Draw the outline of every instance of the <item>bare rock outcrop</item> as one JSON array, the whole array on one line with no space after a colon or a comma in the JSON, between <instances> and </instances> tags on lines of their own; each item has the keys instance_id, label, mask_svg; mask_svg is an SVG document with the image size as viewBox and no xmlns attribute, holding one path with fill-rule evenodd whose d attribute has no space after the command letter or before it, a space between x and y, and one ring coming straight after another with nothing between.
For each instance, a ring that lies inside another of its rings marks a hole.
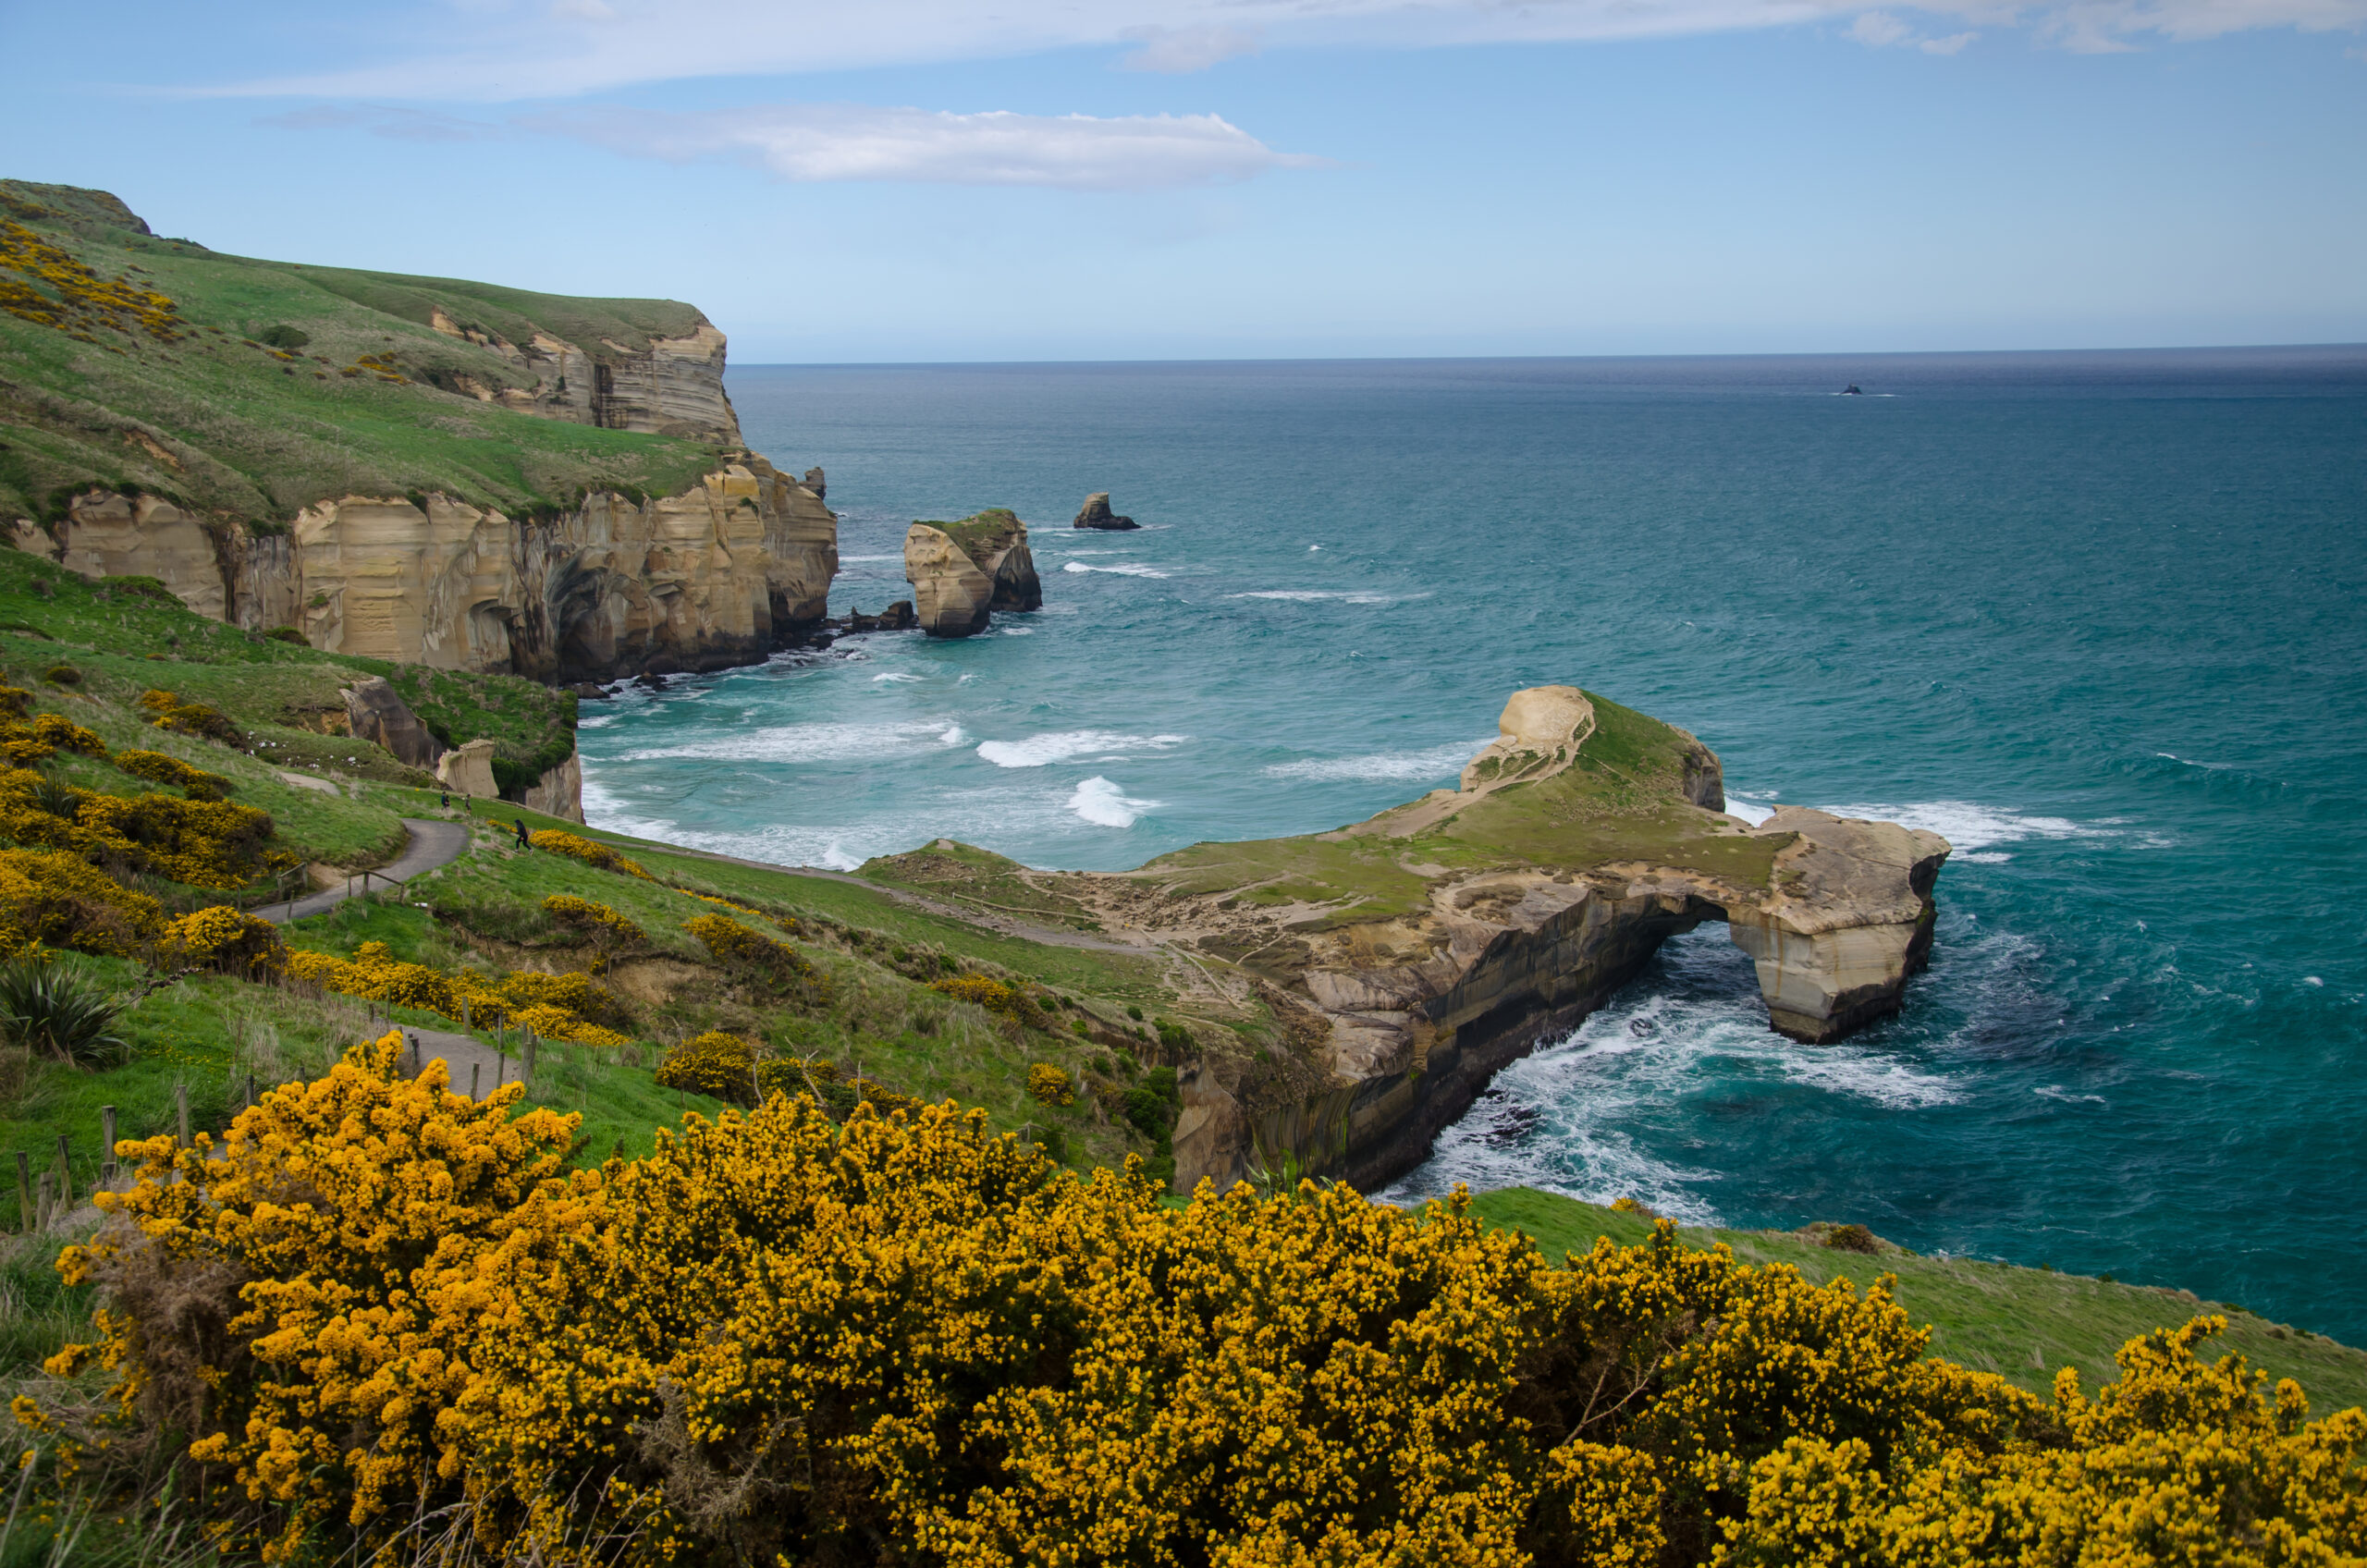
<instances>
[{"instance_id":1,"label":"bare rock outcrop","mask_svg":"<svg viewBox=\"0 0 2367 1568\"><path fill-rule=\"evenodd\" d=\"M343 692L350 735L378 744L402 763L414 767L432 770L448 749L426 728L383 677L369 677Z\"/></svg>"},{"instance_id":2,"label":"bare rock outcrop","mask_svg":"<svg viewBox=\"0 0 2367 1568\"><path fill-rule=\"evenodd\" d=\"M1028 545L1025 525L1008 508L990 508L955 523L914 521L903 544L906 576L914 588L919 627L934 637L965 637L987 630L992 611L1028 612L1041 607L1042 591Z\"/></svg>"},{"instance_id":3,"label":"bare rock outcrop","mask_svg":"<svg viewBox=\"0 0 2367 1568\"><path fill-rule=\"evenodd\" d=\"M472 797L497 799L500 793L491 766L497 747L492 740L480 738L446 752L438 760L435 770L440 782L452 791Z\"/></svg>"},{"instance_id":4,"label":"bare rock outcrop","mask_svg":"<svg viewBox=\"0 0 2367 1568\"><path fill-rule=\"evenodd\" d=\"M836 520L816 495L744 452L681 494L647 500L595 492L568 512L518 520L447 496L342 496L305 508L287 534L258 534L236 524L203 524L166 500L94 491L75 498L53 533L20 527L13 542L91 575L155 575L193 608L253 630L294 624L314 647L401 662L520 675L558 683L756 663L820 625L837 563Z\"/></svg>"},{"instance_id":5,"label":"bare rock outcrop","mask_svg":"<svg viewBox=\"0 0 2367 1568\"><path fill-rule=\"evenodd\" d=\"M1098 492L1087 496L1073 523L1073 528L1111 531L1137 530L1141 526L1131 517L1114 514L1110 508L1109 492Z\"/></svg>"}]
</instances>

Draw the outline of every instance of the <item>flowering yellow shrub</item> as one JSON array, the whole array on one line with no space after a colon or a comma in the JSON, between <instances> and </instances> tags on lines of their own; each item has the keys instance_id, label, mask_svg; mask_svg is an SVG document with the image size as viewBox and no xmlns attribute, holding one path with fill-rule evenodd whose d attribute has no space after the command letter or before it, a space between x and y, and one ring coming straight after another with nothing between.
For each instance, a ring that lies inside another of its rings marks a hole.
<instances>
[{"instance_id":1,"label":"flowering yellow shrub","mask_svg":"<svg viewBox=\"0 0 2367 1568\"><path fill-rule=\"evenodd\" d=\"M20 319L58 329L80 341L95 342L90 329L102 328L130 334L136 326L162 343L172 343L185 336L184 325L171 298L132 281L127 273L106 280L71 253L47 242L31 228L0 218L0 267L17 273L18 278L0 278L0 308Z\"/></svg>"},{"instance_id":2,"label":"flowering yellow shrub","mask_svg":"<svg viewBox=\"0 0 2367 1568\"><path fill-rule=\"evenodd\" d=\"M661 1061L655 1077L658 1084L743 1104L754 1094L755 1052L748 1039L721 1031L708 1031L673 1047Z\"/></svg>"},{"instance_id":3,"label":"flowering yellow shrub","mask_svg":"<svg viewBox=\"0 0 2367 1568\"><path fill-rule=\"evenodd\" d=\"M723 914L696 915L683 928L700 940L721 964L754 973L773 982L777 989L793 989L806 1005L816 1008L827 1004L830 992L828 978L790 946L755 933Z\"/></svg>"},{"instance_id":4,"label":"flowering yellow shrub","mask_svg":"<svg viewBox=\"0 0 2367 1568\"><path fill-rule=\"evenodd\" d=\"M141 750L126 750L115 753L111 760L116 768L131 776L188 790L192 799L219 800L233 789L228 778L194 767L166 753Z\"/></svg>"},{"instance_id":5,"label":"flowering yellow shrub","mask_svg":"<svg viewBox=\"0 0 2367 1568\"><path fill-rule=\"evenodd\" d=\"M693 892L689 889L677 888L676 891L683 893L690 897L761 920L766 920L791 935L803 935L803 925L794 916L773 915L746 905L714 895Z\"/></svg>"},{"instance_id":6,"label":"flowering yellow shrub","mask_svg":"<svg viewBox=\"0 0 2367 1568\"><path fill-rule=\"evenodd\" d=\"M530 841L533 848L569 856L598 869L613 871L644 880L652 879L644 869L609 846L562 830L547 829L531 833Z\"/></svg>"},{"instance_id":7,"label":"flowering yellow shrub","mask_svg":"<svg viewBox=\"0 0 2367 1568\"><path fill-rule=\"evenodd\" d=\"M119 956L134 956L156 940L166 925L163 910L153 898L124 887L75 854L30 849L0 850L0 956L11 956L37 944Z\"/></svg>"},{"instance_id":8,"label":"flowering yellow shrub","mask_svg":"<svg viewBox=\"0 0 2367 1568\"><path fill-rule=\"evenodd\" d=\"M964 974L933 981L927 988L959 1000L975 1004L989 1011L1008 1014L1015 1010L1019 996L1013 987L987 976Z\"/></svg>"},{"instance_id":9,"label":"flowering yellow shrub","mask_svg":"<svg viewBox=\"0 0 2367 1568\"><path fill-rule=\"evenodd\" d=\"M1070 1172L951 1106L832 1122L806 1098L686 1122L644 1159L561 1173L569 1125L543 1111L510 1121L514 1086L480 1107L397 1077L393 1035L314 1084L280 1089L233 1127L227 1160L128 1144L149 1165L96 1244L61 1262L110 1289L100 1342L59 1356L60 1373L96 1360L115 1371L124 1442L171 1431L234 1483L210 1491L226 1547L396 1561L413 1518L465 1516L487 1554L558 1566L868 1562L999 1565L1848 1564L1900 1568L2338 1565L2367 1552L2367 1420L2354 1411L2313 1424L2289 1383L2268 1400L2237 1357L2207 1367L2192 1353L2214 1320L2130 1342L2119 1383L2090 1399L2067 1378L2052 1403L1939 1361L1889 1295L1679 1247L1672 1226L1551 1266L1517 1233L1486 1231L1460 1199L1400 1212L1338 1187L1263 1197L1245 1184L1171 1208L1136 1175Z\"/></svg>"},{"instance_id":10,"label":"flowering yellow shrub","mask_svg":"<svg viewBox=\"0 0 2367 1568\"><path fill-rule=\"evenodd\" d=\"M268 920L223 906L213 906L170 921L166 931L160 959L165 962L208 968L242 978L258 980L285 968L288 955L276 926Z\"/></svg>"},{"instance_id":11,"label":"flowering yellow shrub","mask_svg":"<svg viewBox=\"0 0 2367 1568\"><path fill-rule=\"evenodd\" d=\"M545 911L558 919L588 931L598 939L609 945L640 944L646 937L640 926L611 906L570 895L559 894L546 897L541 903Z\"/></svg>"},{"instance_id":12,"label":"flowering yellow shrub","mask_svg":"<svg viewBox=\"0 0 2367 1568\"><path fill-rule=\"evenodd\" d=\"M223 801L150 794L129 798L55 786L30 769L0 770L0 830L21 844L71 851L124 873L146 872L196 887L223 889L242 887L276 862L266 847L275 828L271 816L260 810Z\"/></svg>"},{"instance_id":13,"label":"flowering yellow shrub","mask_svg":"<svg viewBox=\"0 0 2367 1568\"><path fill-rule=\"evenodd\" d=\"M1038 1102L1050 1106L1065 1107L1073 1104L1075 1099L1074 1084L1066 1071L1056 1064L1038 1062L1030 1067L1026 1085L1028 1093Z\"/></svg>"},{"instance_id":14,"label":"flowering yellow shrub","mask_svg":"<svg viewBox=\"0 0 2367 1568\"><path fill-rule=\"evenodd\" d=\"M546 1037L570 1039L590 1045L617 1046L630 1039L594 1022L616 1014L616 1000L586 975L515 972L495 980L465 970L449 974L426 966L395 960L386 943L362 943L351 961L328 953L303 951L289 954L286 967L288 977L344 994L460 1018L465 1006L470 1023L479 1026L528 1026Z\"/></svg>"},{"instance_id":15,"label":"flowering yellow shrub","mask_svg":"<svg viewBox=\"0 0 2367 1568\"><path fill-rule=\"evenodd\" d=\"M0 708L0 753L18 766L46 759L61 749L103 758L106 753L103 739L90 729L75 725L59 715L43 713L26 719L19 704Z\"/></svg>"}]
</instances>

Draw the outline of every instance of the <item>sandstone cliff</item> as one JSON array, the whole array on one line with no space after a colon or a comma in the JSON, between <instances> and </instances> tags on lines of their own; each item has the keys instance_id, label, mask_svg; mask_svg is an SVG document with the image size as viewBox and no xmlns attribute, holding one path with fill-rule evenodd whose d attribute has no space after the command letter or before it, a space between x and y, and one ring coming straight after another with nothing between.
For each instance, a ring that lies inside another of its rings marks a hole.
<instances>
[{"instance_id":1,"label":"sandstone cliff","mask_svg":"<svg viewBox=\"0 0 2367 1568\"><path fill-rule=\"evenodd\" d=\"M1140 526L1133 518L1112 513L1108 492L1098 492L1087 496L1073 522L1073 528L1111 531L1137 530Z\"/></svg>"},{"instance_id":2,"label":"sandstone cliff","mask_svg":"<svg viewBox=\"0 0 2367 1568\"><path fill-rule=\"evenodd\" d=\"M306 507L287 534L264 533L193 515L159 496L92 492L75 497L50 531L19 521L13 542L86 574L155 576L193 609L251 629L295 625L314 647L368 656L566 681L717 668L761 660L821 621L837 564L836 520L814 493L744 452L681 495L645 500L595 492L570 510L515 518L442 496L342 496Z\"/></svg>"},{"instance_id":3,"label":"sandstone cliff","mask_svg":"<svg viewBox=\"0 0 2367 1568\"><path fill-rule=\"evenodd\" d=\"M1566 1033L1637 974L1668 936L1718 921L1754 962L1773 1029L1806 1042L1828 1041L1896 1009L1932 942L1934 879L1950 849L1937 835L1792 808L1755 827L1726 815L1717 757L1693 736L1571 686L1518 692L1504 706L1498 738L1467 766L1460 785L1333 832L1255 843L1198 845L1122 876L1028 873L1037 891L1096 921L1117 939L1170 959L1170 976L1209 1014L1257 1020L1282 1038L1256 1055L1214 1038L1180 1062L1184 1109L1173 1136L1180 1188L1207 1176L1222 1183L1289 1154L1309 1170L1372 1190L1411 1169L1506 1063Z\"/></svg>"},{"instance_id":4,"label":"sandstone cliff","mask_svg":"<svg viewBox=\"0 0 2367 1568\"><path fill-rule=\"evenodd\" d=\"M634 345L602 337L587 349L537 326L518 344L493 330L459 322L441 301L429 304L429 326L439 334L491 350L516 373L515 382L496 384L457 369L443 373L450 390L524 412L607 428L739 445L740 428L723 385L727 343L724 335L696 312L693 330L677 337L648 337Z\"/></svg>"},{"instance_id":5,"label":"sandstone cliff","mask_svg":"<svg viewBox=\"0 0 2367 1568\"><path fill-rule=\"evenodd\" d=\"M935 637L966 637L987 630L993 610L1025 612L1041 607L1042 590L1028 546L1025 525L1006 508L990 508L954 523L914 521L903 544L906 576L914 588L914 603L921 629Z\"/></svg>"}]
</instances>

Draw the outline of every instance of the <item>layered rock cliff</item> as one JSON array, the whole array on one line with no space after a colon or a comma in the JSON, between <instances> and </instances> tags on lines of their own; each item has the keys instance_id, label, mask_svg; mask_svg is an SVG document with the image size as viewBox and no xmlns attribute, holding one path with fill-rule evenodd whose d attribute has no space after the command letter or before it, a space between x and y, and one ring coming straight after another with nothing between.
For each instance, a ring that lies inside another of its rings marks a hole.
<instances>
[{"instance_id":1,"label":"layered rock cliff","mask_svg":"<svg viewBox=\"0 0 2367 1568\"><path fill-rule=\"evenodd\" d=\"M536 327L519 344L488 328L459 322L442 302L430 303L429 326L441 335L476 345L499 356L516 374L515 381L496 382L453 368L437 379L450 381L448 389L523 412L607 428L739 445L740 427L723 386L727 342L725 336L695 310L693 329L680 337L646 338L636 346L603 337L588 349Z\"/></svg>"},{"instance_id":2,"label":"layered rock cliff","mask_svg":"<svg viewBox=\"0 0 2367 1568\"><path fill-rule=\"evenodd\" d=\"M1505 1064L1570 1030L1637 973L1666 937L1718 921L1754 963L1774 1030L1808 1042L1829 1041L1897 1008L1932 944L1934 880L1950 847L1933 834L1793 807L1755 827L1726 814L1717 756L1690 734L1570 686L1518 692L1504 706L1498 737L1449 789L1331 833L1254 843L1198 845L1121 876L1033 873L1030 879L1127 943L1172 958L1169 973L1211 1011L1259 1018L1282 1035L1277 1048L1255 1054L1208 1043L1183 1067L1184 1111L1173 1136L1179 1187L1208 1176L1222 1183L1284 1156L1369 1191L1409 1170Z\"/></svg>"},{"instance_id":3,"label":"layered rock cliff","mask_svg":"<svg viewBox=\"0 0 2367 1568\"><path fill-rule=\"evenodd\" d=\"M932 637L967 637L987 630L992 611L1026 612L1040 608L1043 594L1028 545L1026 526L1008 508L988 508L956 523L915 521L908 531L903 550L907 581L913 584L919 626Z\"/></svg>"},{"instance_id":4,"label":"layered rock cliff","mask_svg":"<svg viewBox=\"0 0 2367 1568\"><path fill-rule=\"evenodd\" d=\"M835 518L812 491L744 452L680 495L644 500L597 491L569 510L514 518L442 496L334 497L305 508L288 533L266 533L198 516L164 498L94 491L72 498L64 520L46 530L19 521L13 542L88 575L155 576L193 609L251 629L295 625L314 647L374 657L567 681L717 668L761 660L821 622L837 562Z\"/></svg>"}]
</instances>

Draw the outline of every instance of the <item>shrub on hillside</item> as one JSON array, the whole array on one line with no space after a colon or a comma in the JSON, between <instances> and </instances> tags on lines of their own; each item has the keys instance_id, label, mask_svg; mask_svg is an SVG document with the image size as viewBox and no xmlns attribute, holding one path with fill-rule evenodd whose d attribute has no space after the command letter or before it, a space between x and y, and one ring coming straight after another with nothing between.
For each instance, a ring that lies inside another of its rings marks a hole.
<instances>
[{"instance_id":1,"label":"shrub on hillside","mask_svg":"<svg viewBox=\"0 0 2367 1568\"><path fill-rule=\"evenodd\" d=\"M99 734L55 714L40 714L28 718L12 714L0 717L0 753L18 767L43 761L62 750L96 757L105 756L104 743Z\"/></svg>"},{"instance_id":2,"label":"shrub on hillside","mask_svg":"<svg viewBox=\"0 0 2367 1568\"><path fill-rule=\"evenodd\" d=\"M661 1134L650 1158L565 1171L573 1119L517 1110L514 1084L476 1104L403 1077L393 1034L313 1083L273 1091L213 1149L147 1141L136 1188L104 1199L109 1228L60 1259L66 1278L106 1288L100 1341L52 1358L55 1376L106 1366L117 1399L97 1414L18 1407L76 1454L80 1489L174 1463L227 1479L201 1489L224 1557L429 1561L413 1521L465 1517L476 1543L545 1565L892 1561L988 1568L1028 1562L1763 1564L2336 1563L2367 1551L2367 1415L2309 1422L2300 1389L2194 1354L2216 1318L2129 1341L2117 1384L2091 1397L2067 1374L2053 1404L1940 1360L1890 1295L1680 1247L1673 1226L1550 1266L1519 1233L1486 1231L1460 1199L1401 1212L1335 1186L1261 1197L1246 1184L1170 1209L1148 1183L1107 1170L1079 1176L950 1106L885 1118L859 1107L841 1127L793 1097Z\"/></svg>"},{"instance_id":3,"label":"shrub on hillside","mask_svg":"<svg viewBox=\"0 0 2367 1568\"><path fill-rule=\"evenodd\" d=\"M235 788L229 778L200 769L166 753L141 750L127 750L116 753L111 760L116 768L133 777L183 789L191 800L220 801Z\"/></svg>"},{"instance_id":4,"label":"shrub on hillside","mask_svg":"<svg viewBox=\"0 0 2367 1568\"><path fill-rule=\"evenodd\" d=\"M563 923L586 932L606 948L637 945L645 940L644 929L613 907L571 895L558 894L546 897L541 901L544 911Z\"/></svg>"},{"instance_id":5,"label":"shrub on hillside","mask_svg":"<svg viewBox=\"0 0 2367 1568\"><path fill-rule=\"evenodd\" d=\"M719 963L726 967L763 980L778 991L794 990L808 1008L827 1005L830 993L829 979L790 946L749 930L725 914L695 915L683 928L702 942Z\"/></svg>"},{"instance_id":6,"label":"shrub on hillside","mask_svg":"<svg viewBox=\"0 0 2367 1568\"><path fill-rule=\"evenodd\" d=\"M518 972L496 978L465 970L450 973L394 959L386 943L362 943L350 961L329 953L303 951L291 954L287 964L288 978L344 994L416 1009L487 1028L518 1026L521 1014L534 1008L537 1031L546 1037L572 1039L585 1044L611 1046L626 1043L629 1038L597 1022L619 1017L616 999L585 975ZM553 1020L554 1013L569 1020L563 1026Z\"/></svg>"},{"instance_id":7,"label":"shrub on hillside","mask_svg":"<svg viewBox=\"0 0 2367 1568\"><path fill-rule=\"evenodd\" d=\"M204 968L247 980L259 980L285 970L288 955L276 925L264 918L222 906L213 906L170 921L161 945L160 962Z\"/></svg>"},{"instance_id":8,"label":"shrub on hillside","mask_svg":"<svg viewBox=\"0 0 2367 1568\"><path fill-rule=\"evenodd\" d=\"M267 629L261 634L264 638L300 646L309 646L309 640L300 629L291 625L281 625Z\"/></svg>"},{"instance_id":9,"label":"shrub on hillside","mask_svg":"<svg viewBox=\"0 0 2367 1568\"><path fill-rule=\"evenodd\" d=\"M1026 1085L1028 1093L1036 1101L1049 1106L1062 1107L1073 1105L1075 1100L1075 1086L1069 1073L1057 1064L1038 1062L1030 1066Z\"/></svg>"},{"instance_id":10,"label":"shrub on hillside","mask_svg":"<svg viewBox=\"0 0 2367 1568\"><path fill-rule=\"evenodd\" d=\"M570 857L599 869L612 871L647 881L650 875L638 864L608 845L561 830L546 829L533 832L529 839L533 848Z\"/></svg>"},{"instance_id":11,"label":"shrub on hillside","mask_svg":"<svg viewBox=\"0 0 2367 1568\"><path fill-rule=\"evenodd\" d=\"M185 702L170 692L153 689L144 693L141 702L152 714L151 723L156 728L234 746L244 744L244 737L228 717L216 708L202 703Z\"/></svg>"},{"instance_id":12,"label":"shrub on hillside","mask_svg":"<svg viewBox=\"0 0 2367 1568\"><path fill-rule=\"evenodd\" d=\"M0 955L18 954L36 945L131 957L145 949L162 934L166 917L155 899L126 888L74 853L22 848L0 851Z\"/></svg>"},{"instance_id":13,"label":"shrub on hillside","mask_svg":"<svg viewBox=\"0 0 2367 1568\"><path fill-rule=\"evenodd\" d=\"M81 673L76 667L62 663L54 666L43 671L43 679L50 683L69 686L79 684L82 679Z\"/></svg>"},{"instance_id":14,"label":"shrub on hillside","mask_svg":"<svg viewBox=\"0 0 2367 1568\"><path fill-rule=\"evenodd\" d=\"M661 1061L655 1078L660 1086L697 1093L734 1104L752 1104L756 1093L754 1048L747 1039L721 1031L708 1031L673 1047Z\"/></svg>"}]
</instances>

